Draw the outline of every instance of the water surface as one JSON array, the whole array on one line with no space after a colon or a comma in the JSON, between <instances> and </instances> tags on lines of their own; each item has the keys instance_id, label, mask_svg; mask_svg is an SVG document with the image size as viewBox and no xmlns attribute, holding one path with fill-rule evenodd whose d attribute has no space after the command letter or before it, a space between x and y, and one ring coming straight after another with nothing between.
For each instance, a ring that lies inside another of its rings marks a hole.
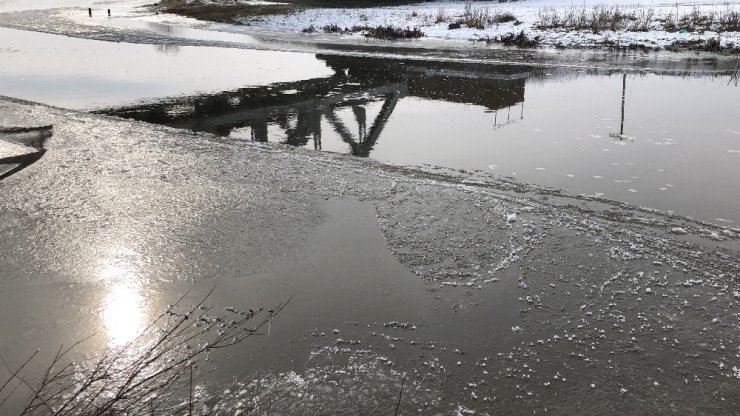
<instances>
[{"instance_id":1,"label":"water surface","mask_svg":"<svg viewBox=\"0 0 740 416\"><path fill-rule=\"evenodd\" d=\"M478 170L575 193L611 199L727 225L739 222L740 185L731 178L740 177L740 114L735 104L740 93L733 76L669 75L547 68L522 65L494 65L408 61L316 55L316 59L332 69L333 75L296 82L282 82L259 88L246 88L192 97L180 97L137 106L108 109L106 113L198 131L205 131L236 140L268 141L371 158L398 165L432 165L465 170Z\"/></svg>"},{"instance_id":2,"label":"water surface","mask_svg":"<svg viewBox=\"0 0 740 416\"><path fill-rule=\"evenodd\" d=\"M252 50L102 42L47 34L0 28L0 91L5 95L72 109L92 109L150 100L168 96L225 90L248 85L264 85L287 80L300 80L331 75L331 71L308 54Z\"/></svg>"}]
</instances>

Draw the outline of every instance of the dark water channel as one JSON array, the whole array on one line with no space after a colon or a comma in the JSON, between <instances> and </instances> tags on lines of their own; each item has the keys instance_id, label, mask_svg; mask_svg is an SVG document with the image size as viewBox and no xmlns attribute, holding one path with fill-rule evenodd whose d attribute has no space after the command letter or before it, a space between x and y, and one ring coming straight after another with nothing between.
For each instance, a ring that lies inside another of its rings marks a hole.
<instances>
[{"instance_id":1,"label":"dark water channel","mask_svg":"<svg viewBox=\"0 0 740 416\"><path fill-rule=\"evenodd\" d=\"M102 113L214 134L238 140L279 143L370 158L401 165L433 165L466 170L481 170L527 182L667 211L725 225L739 223L740 182L730 179L740 177L740 90L733 76L684 76L532 67L521 65L490 65L318 55L314 58L332 70L330 75L297 81L242 88L211 94L175 97L137 105L104 109Z\"/></svg>"}]
</instances>

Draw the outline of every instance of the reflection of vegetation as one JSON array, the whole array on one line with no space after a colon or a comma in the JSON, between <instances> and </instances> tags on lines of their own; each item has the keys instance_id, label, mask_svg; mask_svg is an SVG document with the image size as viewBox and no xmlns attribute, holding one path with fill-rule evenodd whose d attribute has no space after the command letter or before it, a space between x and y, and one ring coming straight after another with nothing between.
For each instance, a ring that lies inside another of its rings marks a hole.
<instances>
[{"instance_id":1,"label":"reflection of vegetation","mask_svg":"<svg viewBox=\"0 0 740 416\"><path fill-rule=\"evenodd\" d=\"M156 43L155 48L159 53L166 54L175 54L179 53L180 49L179 45L163 44L157 44Z\"/></svg>"},{"instance_id":2,"label":"reflection of vegetation","mask_svg":"<svg viewBox=\"0 0 740 416\"><path fill-rule=\"evenodd\" d=\"M270 322L287 304L283 303L265 313L261 310L238 311L230 308L223 314L212 314L212 310L204 305L205 300L186 310L179 306L183 299L160 315L141 335L121 348L104 352L100 358L83 367L63 363L76 344L66 349L60 348L39 381L35 384L21 374L39 352L34 353L12 373L11 377L0 386L0 409L24 387L32 392L21 412L21 416L42 415L155 415L192 414L195 408L203 405L193 395L193 387L199 376L194 376L198 361L210 351L235 345L254 335L259 335L259 330Z\"/></svg>"}]
</instances>

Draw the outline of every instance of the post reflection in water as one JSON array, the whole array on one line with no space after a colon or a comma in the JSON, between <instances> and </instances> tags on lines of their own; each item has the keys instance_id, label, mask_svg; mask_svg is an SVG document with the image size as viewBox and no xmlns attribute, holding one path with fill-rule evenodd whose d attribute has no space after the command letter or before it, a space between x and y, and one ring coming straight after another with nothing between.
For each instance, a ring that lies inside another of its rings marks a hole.
<instances>
[{"instance_id":1,"label":"post reflection in water","mask_svg":"<svg viewBox=\"0 0 740 416\"><path fill-rule=\"evenodd\" d=\"M142 294L142 277L135 266L136 253L130 250L120 250L102 265L99 272L99 276L106 287L107 291L102 303L100 315L107 333L109 345L113 347L120 347L135 339L144 328L145 312L145 300Z\"/></svg>"}]
</instances>

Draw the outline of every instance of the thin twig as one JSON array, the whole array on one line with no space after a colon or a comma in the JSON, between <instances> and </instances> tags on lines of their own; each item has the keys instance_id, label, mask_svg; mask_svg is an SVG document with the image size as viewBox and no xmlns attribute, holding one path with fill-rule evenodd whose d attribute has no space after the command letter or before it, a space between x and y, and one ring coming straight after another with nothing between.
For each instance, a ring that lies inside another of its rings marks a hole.
<instances>
[{"instance_id":1,"label":"thin twig","mask_svg":"<svg viewBox=\"0 0 740 416\"><path fill-rule=\"evenodd\" d=\"M39 352L39 350L36 350L19 368L15 370L4 384L0 388L1 393L11 381L18 377L18 375L29 362L33 360L33 359ZM3 357L0 354L0 359L8 371L12 371ZM4 404L12 394L12 391L11 394L0 402L0 406L1 408Z\"/></svg>"},{"instance_id":2,"label":"thin twig","mask_svg":"<svg viewBox=\"0 0 740 416\"><path fill-rule=\"evenodd\" d=\"M405 377L403 377L401 383L401 388L399 392L399 395L394 415L397 416L398 414L402 398L403 391L404 387Z\"/></svg>"},{"instance_id":3,"label":"thin twig","mask_svg":"<svg viewBox=\"0 0 740 416\"><path fill-rule=\"evenodd\" d=\"M193 365L191 362L189 370L189 374L190 378L189 383L189 416L193 416Z\"/></svg>"}]
</instances>

